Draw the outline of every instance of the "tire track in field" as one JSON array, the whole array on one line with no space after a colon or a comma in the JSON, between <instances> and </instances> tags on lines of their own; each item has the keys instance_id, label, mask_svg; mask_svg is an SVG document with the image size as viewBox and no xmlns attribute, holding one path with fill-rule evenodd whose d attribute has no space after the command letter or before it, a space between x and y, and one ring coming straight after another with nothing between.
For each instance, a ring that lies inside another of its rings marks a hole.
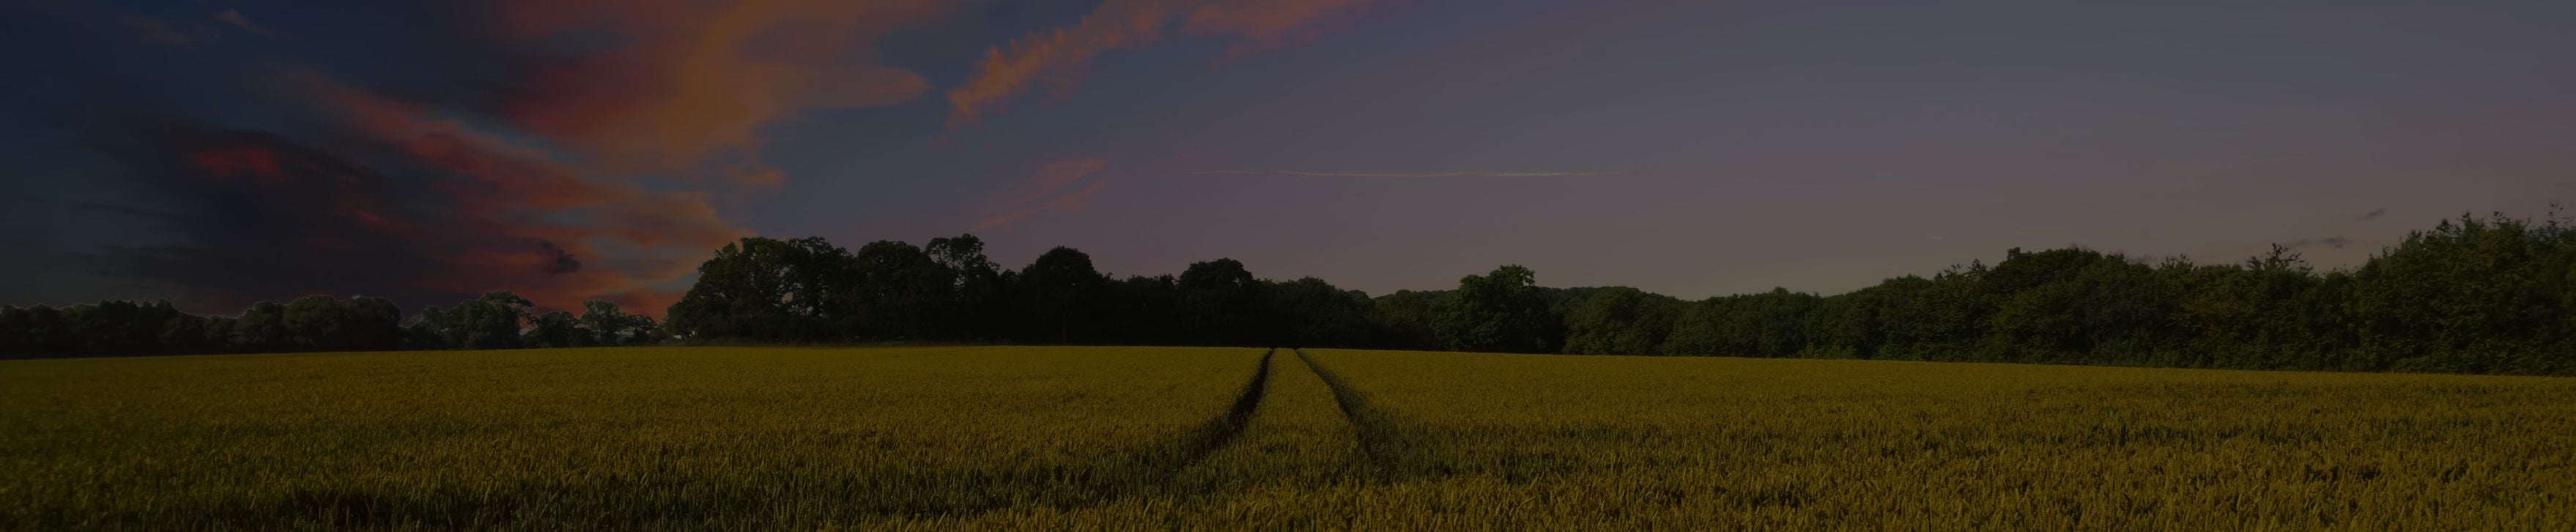
<instances>
[{"instance_id":1,"label":"tire track in field","mask_svg":"<svg viewBox=\"0 0 2576 532\"><path fill-rule=\"evenodd\" d=\"M1182 447L1184 459L1168 466L1162 473L1165 478L1177 476L1179 472L1205 460L1241 435L1258 409L1260 402L1266 394L1275 349L1270 349L1260 357L1255 374L1245 386L1227 412L1210 420L1192 432L1194 436Z\"/></svg>"},{"instance_id":2,"label":"tire track in field","mask_svg":"<svg viewBox=\"0 0 2576 532\"><path fill-rule=\"evenodd\" d=\"M1255 372L1226 411L1190 430L1172 446L1148 453L1159 458L1144 458L1146 475L1129 477L1126 481L1096 486L1086 496L1047 504L1058 509L1097 507L1130 497L1175 489L1184 471L1207 460L1239 438L1246 430L1268 392L1275 349L1264 351L1257 363ZM997 507L969 513L970 515L1005 509Z\"/></svg>"},{"instance_id":3,"label":"tire track in field","mask_svg":"<svg viewBox=\"0 0 2576 532\"><path fill-rule=\"evenodd\" d=\"M930 519L929 524L966 522L993 513L1024 506L1043 507L1066 511L1104 506L1126 499L1174 489L1184 471L1206 460L1242 435L1268 391L1275 348L1260 356L1255 371L1226 411L1167 441L1107 457L1113 463L1124 463L1141 474L1124 475L1109 471L1056 471L1043 477L1001 481L1065 481L1059 475L1072 472L1076 491L1055 497L1045 497L1038 500L982 500L973 503L873 513L880 516L901 516Z\"/></svg>"},{"instance_id":4,"label":"tire track in field","mask_svg":"<svg viewBox=\"0 0 2576 532\"><path fill-rule=\"evenodd\" d=\"M1355 389L1337 375L1314 360L1299 348L1293 353L1327 385L1340 408L1355 430L1361 454L1370 471L1381 480L1392 480L1416 474L1446 475L1448 468L1435 456L1438 450L1406 432L1392 414L1374 405L1367 395Z\"/></svg>"}]
</instances>

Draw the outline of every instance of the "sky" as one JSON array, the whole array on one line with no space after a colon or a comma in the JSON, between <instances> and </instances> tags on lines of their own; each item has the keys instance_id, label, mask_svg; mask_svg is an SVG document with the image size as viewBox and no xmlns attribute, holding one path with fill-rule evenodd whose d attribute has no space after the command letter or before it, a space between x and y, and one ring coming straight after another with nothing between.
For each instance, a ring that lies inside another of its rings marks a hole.
<instances>
[{"instance_id":1,"label":"sky","mask_svg":"<svg viewBox=\"0 0 2576 532\"><path fill-rule=\"evenodd\" d=\"M387 296L409 309L507 288L554 309L602 298L656 314L686 289L698 263L734 238L822 236L845 247L975 233L998 263L1015 268L1058 244L1083 250L1112 275L1176 273L1191 262L1234 257L1264 278L1318 277L1370 293L1443 288L1504 263L1531 266L1543 286L1625 285L1687 298L1784 289L1832 294L2023 249L2076 245L2138 257L2233 262L2285 244L2323 268L2352 267L2412 232L2467 213L2541 217L2576 189L2576 2L2355 0L2329 2L1264 0L950 1L716 0L376 2L20 0L0 7L0 169L0 303L57 305L108 299L166 299L200 313L316 293Z\"/></svg>"}]
</instances>

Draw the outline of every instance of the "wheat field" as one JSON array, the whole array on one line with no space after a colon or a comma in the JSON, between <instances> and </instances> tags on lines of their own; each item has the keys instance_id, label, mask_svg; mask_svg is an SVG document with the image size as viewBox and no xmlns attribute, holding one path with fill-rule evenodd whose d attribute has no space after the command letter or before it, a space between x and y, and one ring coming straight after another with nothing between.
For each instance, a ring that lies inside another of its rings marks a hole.
<instances>
[{"instance_id":1,"label":"wheat field","mask_svg":"<svg viewBox=\"0 0 2576 532\"><path fill-rule=\"evenodd\" d=\"M1314 529L1677 528L1706 529L2570 529L2576 518L2576 379L2223 371L1862 361L1546 356L1285 349L1093 347L931 347L919 348L654 348L174 357L0 362L0 469L0 529Z\"/></svg>"}]
</instances>

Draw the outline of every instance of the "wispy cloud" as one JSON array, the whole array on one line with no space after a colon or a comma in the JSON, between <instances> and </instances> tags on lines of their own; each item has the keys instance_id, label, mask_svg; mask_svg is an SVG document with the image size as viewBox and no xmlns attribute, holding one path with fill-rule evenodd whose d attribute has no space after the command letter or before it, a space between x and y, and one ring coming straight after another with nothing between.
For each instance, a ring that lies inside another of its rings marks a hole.
<instances>
[{"instance_id":1,"label":"wispy cloud","mask_svg":"<svg viewBox=\"0 0 2576 532\"><path fill-rule=\"evenodd\" d=\"M126 17L123 22L144 41L155 44L174 45L184 45L192 43L195 39L174 27L171 23L156 19L137 17Z\"/></svg>"},{"instance_id":2,"label":"wispy cloud","mask_svg":"<svg viewBox=\"0 0 2576 532\"><path fill-rule=\"evenodd\" d=\"M952 129L972 125L984 117L1005 113L1011 101L1044 88L1059 98L1071 94L1085 72L1105 54L1157 45L1173 32L1226 39L1233 54L1281 47L1312 38L1338 23L1363 13L1374 0L1107 0L1074 24L1022 36L1003 47L991 48L971 79L947 92L953 111L948 124Z\"/></svg>"},{"instance_id":3,"label":"wispy cloud","mask_svg":"<svg viewBox=\"0 0 2576 532\"><path fill-rule=\"evenodd\" d=\"M71 205L74 210L102 212L130 216L138 218L154 220L166 220L179 218L176 214L137 206L88 202L82 202Z\"/></svg>"},{"instance_id":4,"label":"wispy cloud","mask_svg":"<svg viewBox=\"0 0 2576 532\"><path fill-rule=\"evenodd\" d=\"M2389 211L2385 208L2379 208L2371 211L2360 216L2358 219L2363 221L2372 220L2383 216Z\"/></svg>"},{"instance_id":5,"label":"wispy cloud","mask_svg":"<svg viewBox=\"0 0 2576 532\"><path fill-rule=\"evenodd\" d=\"M2325 246L2331 248L2340 249L2345 247L2351 243L2348 238L2337 236L2332 237L2312 238L2303 238L2279 245L2287 249L2294 250L2318 246Z\"/></svg>"},{"instance_id":6,"label":"wispy cloud","mask_svg":"<svg viewBox=\"0 0 2576 532\"><path fill-rule=\"evenodd\" d=\"M1185 172L1182 175L1261 175L1307 177L1329 177L1411 179L1474 177L1576 177L1617 175L1617 172L1537 172L1515 171L1455 171L1433 172L1329 172L1278 170L1216 170Z\"/></svg>"},{"instance_id":7,"label":"wispy cloud","mask_svg":"<svg viewBox=\"0 0 2576 532\"><path fill-rule=\"evenodd\" d=\"M1049 212L1077 212L1089 206L1088 198L1111 184L1107 177L1093 177L1110 163L1106 158L1091 157L1047 163L1030 179L996 196L986 209L987 215L968 232L972 232L1010 225L1034 215ZM1087 183L1078 188L1071 188L1086 179Z\"/></svg>"},{"instance_id":8,"label":"wispy cloud","mask_svg":"<svg viewBox=\"0 0 2576 532\"><path fill-rule=\"evenodd\" d=\"M1035 176L993 197L985 210L989 212L1001 212L1017 210L1034 205L1056 194L1082 179L1100 171L1110 162L1101 156L1051 162L1041 167Z\"/></svg>"},{"instance_id":9,"label":"wispy cloud","mask_svg":"<svg viewBox=\"0 0 2576 532\"><path fill-rule=\"evenodd\" d=\"M252 22L238 10L228 9L217 14L216 19L233 25L251 33L266 35L271 31Z\"/></svg>"}]
</instances>

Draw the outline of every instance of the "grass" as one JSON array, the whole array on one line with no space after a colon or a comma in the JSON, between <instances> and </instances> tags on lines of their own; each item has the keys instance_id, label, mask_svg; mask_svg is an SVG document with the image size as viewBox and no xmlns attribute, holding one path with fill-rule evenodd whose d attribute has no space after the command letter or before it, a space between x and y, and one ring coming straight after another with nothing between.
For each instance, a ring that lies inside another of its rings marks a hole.
<instances>
[{"instance_id":1,"label":"grass","mask_svg":"<svg viewBox=\"0 0 2576 532\"><path fill-rule=\"evenodd\" d=\"M1060 529L1861 528L1876 529L2569 529L2576 512L2576 379L2258 372L1854 361L1534 356L1315 350L989 347L786 349L728 347L180 357L0 362L0 471L0 529L566 529Z\"/></svg>"}]
</instances>

